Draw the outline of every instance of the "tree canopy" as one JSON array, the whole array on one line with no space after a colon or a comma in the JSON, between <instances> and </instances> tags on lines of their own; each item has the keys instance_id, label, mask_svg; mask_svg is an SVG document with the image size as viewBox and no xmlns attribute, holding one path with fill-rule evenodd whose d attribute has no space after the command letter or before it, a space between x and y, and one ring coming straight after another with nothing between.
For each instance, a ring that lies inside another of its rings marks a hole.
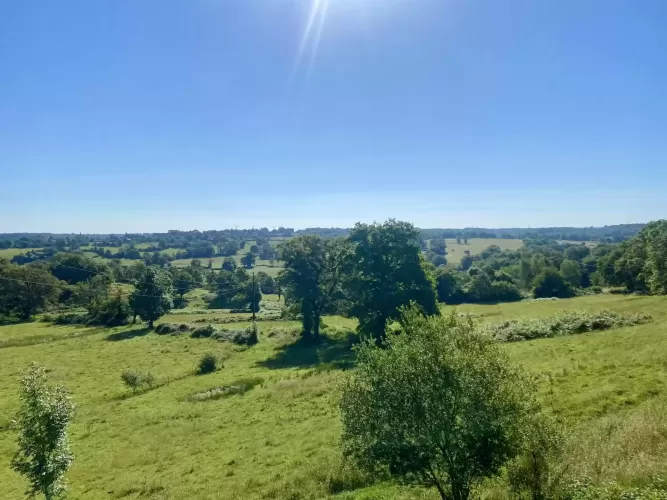
<instances>
[{"instance_id":1,"label":"tree canopy","mask_svg":"<svg viewBox=\"0 0 667 500\"><path fill-rule=\"evenodd\" d=\"M384 223L364 224L359 223L351 230L349 238L354 247L348 258L350 271L346 278L347 298L350 304L350 314L359 319L359 331L364 336L372 336L379 342L384 338L386 325L389 320L398 319L400 307L414 301L428 314L438 314L433 279L427 272L425 263L421 256L419 241L419 232L412 224L391 219Z\"/></svg>"},{"instance_id":2,"label":"tree canopy","mask_svg":"<svg viewBox=\"0 0 667 500\"><path fill-rule=\"evenodd\" d=\"M173 305L173 284L169 275L165 272L159 269L152 267L147 267L144 273L136 284L135 289L130 297L130 306L142 320L149 322L149 328L153 328L153 322L170 311Z\"/></svg>"},{"instance_id":3,"label":"tree canopy","mask_svg":"<svg viewBox=\"0 0 667 500\"><path fill-rule=\"evenodd\" d=\"M282 244L279 248L280 261L283 261L284 267L279 276L287 302L291 303L297 307L302 317L303 335L307 338L319 339L320 319L325 309L332 301L342 282L342 276L349 247L343 239L326 239L316 235L306 235L297 237Z\"/></svg>"},{"instance_id":4,"label":"tree canopy","mask_svg":"<svg viewBox=\"0 0 667 500\"><path fill-rule=\"evenodd\" d=\"M341 401L344 452L371 474L390 475L404 482L436 488L444 500L466 500L474 486L495 473L521 450L523 425L536 411L533 385L520 371L511 367L505 354L491 338L478 331L468 319L462 319L453 314L446 317L425 317L418 307L403 310L399 335L390 335L383 350L368 342L357 351L357 368L348 378L344 386Z\"/></svg>"}]
</instances>

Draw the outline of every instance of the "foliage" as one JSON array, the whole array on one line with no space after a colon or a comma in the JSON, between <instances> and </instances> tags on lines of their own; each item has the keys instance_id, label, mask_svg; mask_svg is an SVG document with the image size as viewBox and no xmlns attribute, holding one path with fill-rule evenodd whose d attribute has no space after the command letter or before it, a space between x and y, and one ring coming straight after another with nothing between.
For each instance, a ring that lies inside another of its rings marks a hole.
<instances>
[{"instance_id":1,"label":"foliage","mask_svg":"<svg viewBox=\"0 0 667 500\"><path fill-rule=\"evenodd\" d=\"M233 343L237 345L242 345L251 346L258 343L259 330L256 323L254 321L252 324L244 329L227 329L217 330L211 335L214 339Z\"/></svg>"},{"instance_id":2,"label":"foliage","mask_svg":"<svg viewBox=\"0 0 667 500\"><path fill-rule=\"evenodd\" d=\"M107 266L102 262L90 258L80 253L58 253L50 260L51 273L58 279L66 282L70 284L74 284L86 281L101 273L107 271Z\"/></svg>"},{"instance_id":3,"label":"foliage","mask_svg":"<svg viewBox=\"0 0 667 500\"><path fill-rule=\"evenodd\" d=\"M215 303L211 307L227 308L245 310L249 309L258 312L262 294L258 278L253 282L252 278L244 269L240 268L233 272L226 271L222 270L213 274L211 280L211 289L216 293L217 297Z\"/></svg>"},{"instance_id":4,"label":"foliage","mask_svg":"<svg viewBox=\"0 0 667 500\"><path fill-rule=\"evenodd\" d=\"M499 341L507 342L576 334L620 327L644 324L652 322L652 316L643 313L626 315L607 309L594 312L568 310L543 318L515 320L509 320L495 324L485 326L484 329L494 338Z\"/></svg>"},{"instance_id":5,"label":"foliage","mask_svg":"<svg viewBox=\"0 0 667 500\"><path fill-rule=\"evenodd\" d=\"M463 288L465 282L463 278L463 273L460 273L453 270L444 268L445 269L438 269L436 275L436 289L438 300L446 304L459 304L465 302L466 298Z\"/></svg>"},{"instance_id":6,"label":"foliage","mask_svg":"<svg viewBox=\"0 0 667 500\"><path fill-rule=\"evenodd\" d=\"M91 316L95 316L100 306L108 297L113 279L109 273L104 273L94 276L86 281L82 281L74 285L72 295L72 302L86 308L88 312Z\"/></svg>"},{"instance_id":7,"label":"foliage","mask_svg":"<svg viewBox=\"0 0 667 500\"><path fill-rule=\"evenodd\" d=\"M119 326L127 323L128 318L132 312L128 300L124 298L119 288L116 293L106 300L99 304L95 312L94 320L108 326Z\"/></svg>"},{"instance_id":8,"label":"foliage","mask_svg":"<svg viewBox=\"0 0 667 500\"><path fill-rule=\"evenodd\" d=\"M497 473L502 466L522 450L522 428L538 407L534 401L532 383L518 370L510 366L506 357L490 337L477 331L471 321L452 315L445 317L424 317L416 306L402 311L401 335L388 337L386 350L365 342L357 352L358 358L357 369L345 382L341 401L344 452L370 473L389 474L405 482L435 487L443 499L465 500L483 479Z\"/></svg>"},{"instance_id":9,"label":"foliage","mask_svg":"<svg viewBox=\"0 0 667 500\"><path fill-rule=\"evenodd\" d=\"M153 322L171 310L173 304L172 299L173 284L169 275L163 271L159 269L151 267L147 267L137 283L129 301L132 309L145 321L149 322L149 328L153 328Z\"/></svg>"},{"instance_id":10,"label":"foliage","mask_svg":"<svg viewBox=\"0 0 667 500\"><path fill-rule=\"evenodd\" d=\"M241 259L241 263L246 269L250 269L254 266L256 261L256 257L254 253L252 252L247 252Z\"/></svg>"},{"instance_id":11,"label":"foliage","mask_svg":"<svg viewBox=\"0 0 667 500\"><path fill-rule=\"evenodd\" d=\"M561 461L564 450L565 436L562 427L551 417L538 413L528 420L522 430L524 434L522 452L508 464L507 471L510 489L516 498L528 498L532 500L544 500L558 497L562 487L563 476L565 471Z\"/></svg>"},{"instance_id":12,"label":"foliage","mask_svg":"<svg viewBox=\"0 0 667 500\"><path fill-rule=\"evenodd\" d=\"M121 374L121 379L125 385L129 387L133 392L134 395L138 389L142 387L152 388L156 379L153 374L149 372L139 372L135 370L126 369Z\"/></svg>"},{"instance_id":13,"label":"foliage","mask_svg":"<svg viewBox=\"0 0 667 500\"><path fill-rule=\"evenodd\" d=\"M279 274L279 278L286 299L286 303L295 307L302 316L303 334L306 338L318 339L322 314L335 298L340 289L344 267L349 250L349 246L342 239L327 239L314 235L297 236L279 247L280 259L283 263L284 267Z\"/></svg>"},{"instance_id":14,"label":"foliage","mask_svg":"<svg viewBox=\"0 0 667 500\"><path fill-rule=\"evenodd\" d=\"M53 277L46 266L41 263L34 263L21 266L9 263L5 260L0 259L0 316L16 316L24 320L31 318L34 314L45 310L56 302L62 289L62 282Z\"/></svg>"},{"instance_id":15,"label":"foliage","mask_svg":"<svg viewBox=\"0 0 667 500\"><path fill-rule=\"evenodd\" d=\"M43 494L46 500L50 500L60 496L65 490L64 476L73 461L67 430L75 408L67 390L61 386L48 386L45 369L33 363L21 379L21 406L15 420L19 430L18 449L11 463L12 469L26 477L30 485L26 495L33 497L38 494Z\"/></svg>"},{"instance_id":16,"label":"foliage","mask_svg":"<svg viewBox=\"0 0 667 500\"><path fill-rule=\"evenodd\" d=\"M207 374L215 372L217 369L218 358L214 354L210 353L205 353L200 359L197 368L197 374Z\"/></svg>"},{"instance_id":17,"label":"foliage","mask_svg":"<svg viewBox=\"0 0 667 500\"><path fill-rule=\"evenodd\" d=\"M565 298L574 296L574 292L569 284L560 272L550 268L543 271L533 280L533 296L536 298L543 298L550 297Z\"/></svg>"},{"instance_id":18,"label":"foliage","mask_svg":"<svg viewBox=\"0 0 667 500\"><path fill-rule=\"evenodd\" d=\"M580 267L577 261L565 259L561 264L560 268L560 272L566 281L573 287L577 287L581 286L582 279L582 275Z\"/></svg>"},{"instance_id":19,"label":"foliage","mask_svg":"<svg viewBox=\"0 0 667 500\"><path fill-rule=\"evenodd\" d=\"M194 282L192 274L186 270L182 268L173 268L169 271L171 271L172 281L173 279L174 292L179 295L182 300L183 296L194 288Z\"/></svg>"},{"instance_id":20,"label":"foliage","mask_svg":"<svg viewBox=\"0 0 667 500\"><path fill-rule=\"evenodd\" d=\"M262 293L268 294L272 294L276 293L276 287L275 280L270 276L266 272L261 271L257 273L256 278L257 282Z\"/></svg>"},{"instance_id":21,"label":"foliage","mask_svg":"<svg viewBox=\"0 0 667 500\"><path fill-rule=\"evenodd\" d=\"M223 262L222 265L222 270L229 271L229 272L233 272L237 269L236 260L232 257L226 257Z\"/></svg>"},{"instance_id":22,"label":"foliage","mask_svg":"<svg viewBox=\"0 0 667 500\"><path fill-rule=\"evenodd\" d=\"M359 319L359 332L364 336L372 336L380 343L385 336L385 329L387 322L400 316L399 308L412 302L421 306L426 314L438 314L433 278L428 274L422 261L418 237L420 232L411 224L391 219L383 224L358 224L351 230L349 239L354 246L347 260L350 270L346 277L346 286L351 316Z\"/></svg>"}]
</instances>

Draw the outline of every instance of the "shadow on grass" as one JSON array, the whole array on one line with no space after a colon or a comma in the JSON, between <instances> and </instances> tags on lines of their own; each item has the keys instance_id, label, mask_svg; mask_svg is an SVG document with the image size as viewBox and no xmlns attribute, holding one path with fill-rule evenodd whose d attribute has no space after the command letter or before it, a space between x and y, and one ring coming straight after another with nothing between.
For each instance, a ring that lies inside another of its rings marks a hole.
<instances>
[{"instance_id":1,"label":"shadow on grass","mask_svg":"<svg viewBox=\"0 0 667 500\"><path fill-rule=\"evenodd\" d=\"M345 370L353 367L355 362L355 355L350 342L347 338L332 338L323 335L318 343L301 339L291 344L285 345L277 349L277 354L271 358L258 362L259 366L271 369L300 368L335 369Z\"/></svg>"},{"instance_id":2,"label":"shadow on grass","mask_svg":"<svg viewBox=\"0 0 667 500\"><path fill-rule=\"evenodd\" d=\"M152 329L145 327L141 328L137 328L111 334L106 337L106 341L119 341L132 339L132 338L144 336L153 331Z\"/></svg>"}]
</instances>

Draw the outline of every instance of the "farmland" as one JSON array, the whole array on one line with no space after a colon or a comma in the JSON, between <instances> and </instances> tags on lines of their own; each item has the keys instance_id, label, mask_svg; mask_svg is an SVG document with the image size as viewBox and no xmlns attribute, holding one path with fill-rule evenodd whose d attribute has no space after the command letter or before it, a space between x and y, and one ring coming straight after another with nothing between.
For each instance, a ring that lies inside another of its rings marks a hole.
<instances>
[{"instance_id":1,"label":"farmland","mask_svg":"<svg viewBox=\"0 0 667 500\"><path fill-rule=\"evenodd\" d=\"M461 259L465 255L465 251L469 251L472 256L477 255L490 246L494 245L499 247L503 250L517 250L523 246L523 241L519 239L483 238L471 238L467 240L467 244L461 239L459 244L456 239L446 239L447 251L447 260L449 264L458 265Z\"/></svg>"},{"instance_id":2,"label":"farmland","mask_svg":"<svg viewBox=\"0 0 667 500\"><path fill-rule=\"evenodd\" d=\"M356 323L341 317L325 317L325 323L331 326L327 340L317 347L302 348L290 332L297 322L260 321L260 342L249 349L209 339L194 339L187 336L159 336L138 325L114 328L55 326L38 322L0 326L0 463L7 464L15 448L14 434L8 422L17 408L17 373L33 360L46 365L52 378L70 388L78 408L71 434L76 459L69 475L71 499L144 498L156 499L285 498L322 498L338 490L346 476L340 468L338 386L353 358L344 332ZM516 317L537 317L568 309L598 310L606 308L622 312L647 312L656 319L650 324L574 336L506 344L511 359L541 376L540 397L591 447L576 465L582 472L598 474L598 479L638 484L667 466L667 442L661 433L642 454L617 458L615 446L630 439L646 440L666 424L660 412L666 392L667 322L667 298L606 295L560 300L494 305L463 305L455 310L472 314L480 321L493 322ZM343 498L435 498L432 492L380 482L343 493ZM152 372L158 380L155 389L132 396L121 383L119 373L127 367ZM259 381L248 393L211 401L193 402L190 395L250 378ZM0 488L6 498L19 498L26 487L21 478L4 466L0 468ZM210 351L222 358L224 367L213 375L193 375L198 357ZM193 311L177 311L162 320L183 323L211 316ZM595 457L609 459L599 468ZM275 328L287 329L276 335L268 333ZM600 439L603 432L611 432L606 440ZM276 303L275 295L264 299Z\"/></svg>"}]
</instances>

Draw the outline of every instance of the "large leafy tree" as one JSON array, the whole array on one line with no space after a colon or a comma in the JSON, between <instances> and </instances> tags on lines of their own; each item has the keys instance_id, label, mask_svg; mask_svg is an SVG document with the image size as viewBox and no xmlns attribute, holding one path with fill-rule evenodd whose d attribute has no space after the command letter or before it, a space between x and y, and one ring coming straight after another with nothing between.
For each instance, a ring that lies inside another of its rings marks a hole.
<instances>
[{"instance_id":1,"label":"large leafy tree","mask_svg":"<svg viewBox=\"0 0 667 500\"><path fill-rule=\"evenodd\" d=\"M341 284L343 268L346 264L346 256L349 251L349 246L343 239L325 239L317 235L306 235L297 237L286 242L279 247L279 254L285 268L280 272L279 280L282 285L286 300L297 306L302 316L303 334L306 338L318 339L321 315L331 303Z\"/></svg>"},{"instance_id":2,"label":"large leafy tree","mask_svg":"<svg viewBox=\"0 0 667 500\"><path fill-rule=\"evenodd\" d=\"M0 259L0 315L16 316L22 319L28 319L37 313L43 311L56 302L62 289L62 282L58 280L52 275L47 266L42 263L33 263L21 266L9 263L5 260Z\"/></svg>"},{"instance_id":3,"label":"large leafy tree","mask_svg":"<svg viewBox=\"0 0 667 500\"><path fill-rule=\"evenodd\" d=\"M64 476L73 461L67 434L68 425L74 414L74 406L66 389L60 386L48 386L45 368L32 364L21 380L21 406L15 420L19 430L18 449L11 463L12 469L26 477L30 486L26 493L30 498L42 493L47 500L58 498L65 490Z\"/></svg>"},{"instance_id":4,"label":"large leafy tree","mask_svg":"<svg viewBox=\"0 0 667 500\"><path fill-rule=\"evenodd\" d=\"M149 322L149 328L153 328L153 322L170 311L173 305L173 284L169 275L165 272L159 269L152 267L147 267L137 282L134 290L130 297L130 306L142 320Z\"/></svg>"},{"instance_id":5,"label":"large leafy tree","mask_svg":"<svg viewBox=\"0 0 667 500\"><path fill-rule=\"evenodd\" d=\"M405 310L401 323L401 335L393 335L387 339L387 349L381 349L366 341L357 352L357 368L346 381L340 403L342 416L344 453L354 459L360 467L372 474L389 474L404 482L436 488L444 500L466 500L476 484L498 472L507 462L521 451L522 429L536 411L533 386L524 374L510 365L506 355L491 338L478 331L472 323L455 315L424 317L420 309L414 307Z\"/></svg>"},{"instance_id":6,"label":"large leafy tree","mask_svg":"<svg viewBox=\"0 0 667 500\"><path fill-rule=\"evenodd\" d=\"M241 259L241 264L247 269L251 269L255 264L256 260L256 256L255 254L251 252L247 252Z\"/></svg>"},{"instance_id":7,"label":"large leafy tree","mask_svg":"<svg viewBox=\"0 0 667 500\"><path fill-rule=\"evenodd\" d=\"M382 224L357 224L351 231L349 239L353 244L353 250L348 261L351 269L346 284L351 315L359 319L359 332L365 336L372 336L380 343L384 337L386 324L389 320L399 318L398 308L413 301L424 309L425 314L434 314L438 312L434 284L427 271L421 256L419 241L419 232L409 223L391 219Z\"/></svg>"},{"instance_id":8,"label":"large leafy tree","mask_svg":"<svg viewBox=\"0 0 667 500\"><path fill-rule=\"evenodd\" d=\"M535 277L533 284L533 296L536 298L545 298L550 297L565 298L574 296L574 292L570 284L568 283L560 272L552 268L547 268Z\"/></svg>"},{"instance_id":9,"label":"large leafy tree","mask_svg":"<svg viewBox=\"0 0 667 500\"><path fill-rule=\"evenodd\" d=\"M639 237L642 239L645 245L647 258L645 265L644 272L649 290L653 294L667 294L667 220L662 220L649 223L640 233Z\"/></svg>"},{"instance_id":10,"label":"large leafy tree","mask_svg":"<svg viewBox=\"0 0 667 500\"><path fill-rule=\"evenodd\" d=\"M573 260L566 259L561 263L560 270L561 273L567 282L574 287L578 287L581 286L582 280L582 275L580 266L578 262Z\"/></svg>"},{"instance_id":11,"label":"large leafy tree","mask_svg":"<svg viewBox=\"0 0 667 500\"><path fill-rule=\"evenodd\" d=\"M94 260L80 253L57 253L50 262L53 275L58 279L65 281L70 284L74 284L89 280L96 275L108 270L106 265L102 262Z\"/></svg>"}]
</instances>

